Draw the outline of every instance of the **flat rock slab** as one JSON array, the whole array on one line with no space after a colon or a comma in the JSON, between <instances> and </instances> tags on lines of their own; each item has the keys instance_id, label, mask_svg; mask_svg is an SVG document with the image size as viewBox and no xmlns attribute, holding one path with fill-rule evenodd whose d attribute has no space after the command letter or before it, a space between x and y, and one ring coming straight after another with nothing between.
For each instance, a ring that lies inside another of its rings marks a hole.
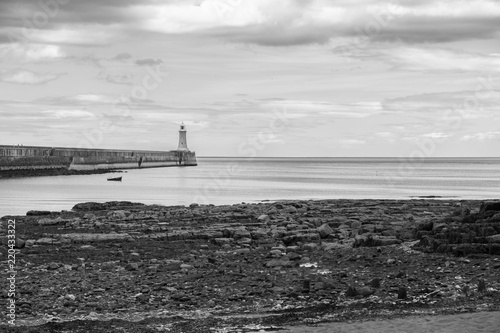
<instances>
[{"instance_id":1,"label":"flat rock slab","mask_svg":"<svg viewBox=\"0 0 500 333\"><path fill-rule=\"evenodd\" d=\"M56 235L63 241L66 240L75 243L97 242L114 241L131 241L134 239L128 234L124 233L118 234L120 233L101 234L93 233L71 233L69 234Z\"/></svg>"},{"instance_id":2,"label":"flat rock slab","mask_svg":"<svg viewBox=\"0 0 500 333\"><path fill-rule=\"evenodd\" d=\"M383 320L348 323L337 323L321 324L316 327L302 326L298 326L279 332L294 333L304 332L317 333L328 333L332 332L345 333L351 332L366 333L378 332L393 333L447 332L460 333L478 332L476 333L495 333L499 332L500 324L500 312L478 312L453 315L424 316L414 317L408 317L389 320Z\"/></svg>"}]
</instances>

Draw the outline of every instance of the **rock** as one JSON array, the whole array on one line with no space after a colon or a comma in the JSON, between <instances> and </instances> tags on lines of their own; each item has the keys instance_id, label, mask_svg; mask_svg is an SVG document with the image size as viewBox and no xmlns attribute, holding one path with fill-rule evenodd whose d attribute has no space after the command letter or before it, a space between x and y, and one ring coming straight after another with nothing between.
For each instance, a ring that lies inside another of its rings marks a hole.
<instances>
[{"instance_id":1,"label":"rock","mask_svg":"<svg viewBox=\"0 0 500 333\"><path fill-rule=\"evenodd\" d=\"M311 281L308 279L304 280L303 281L302 288L302 292L305 293L309 293L310 291L310 287Z\"/></svg>"},{"instance_id":2,"label":"rock","mask_svg":"<svg viewBox=\"0 0 500 333\"><path fill-rule=\"evenodd\" d=\"M240 255L246 254L250 252L250 249L246 248L241 248L243 249L236 249L234 252L235 254Z\"/></svg>"},{"instance_id":3,"label":"rock","mask_svg":"<svg viewBox=\"0 0 500 333\"><path fill-rule=\"evenodd\" d=\"M16 249L21 249L25 247L26 245L26 241L19 237L17 237L15 238L14 247ZM5 246L8 246L9 244L9 240L12 240L7 236L0 236L0 243Z\"/></svg>"},{"instance_id":4,"label":"rock","mask_svg":"<svg viewBox=\"0 0 500 333\"><path fill-rule=\"evenodd\" d=\"M314 289L317 290L322 290L326 288L325 283L321 282L316 282L314 285Z\"/></svg>"},{"instance_id":5,"label":"rock","mask_svg":"<svg viewBox=\"0 0 500 333\"><path fill-rule=\"evenodd\" d=\"M38 216L49 215L52 213L49 211L41 211L35 210L31 210L26 213L27 216Z\"/></svg>"},{"instance_id":6,"label":"rock","mask_svg":"<svg viewBox=\"0 0 500 333\"><path fill-rule=\"evenodd\" d=\"M139 268L139 267L138 263L129 263L125 266L125 270L130 271L138 270Z\"/></svg>"},{"instance_id":7,"label":"rock","mask_svg":"<svg viewBox=\"0 0 500 333\"><path fill-rule=\"evenodd\" d=\"M317 229L318 233L319 233L321 238L325 238L329 235L333 233L333 231L331 227L327 224L325 224L327 223L323 224L319 227Z\"/></svg>"},{"instance_id":8,"label":"rock","mask_svg":"<svg viewBox=\"0 0 500 333\"><path fill-rule=\"evenodd\" d=\"M314 243L307 243L303 245L303 249L307 251L309 251L314 250L318 248L318 244Z\"/></svg>"},{"instance_id":9,"label":"rock","mask_svg":"<svg viewBox=\"0 0 500 333\"><path fill-rule=\"evenodd\" d=\"M273 215L278 214L279 211L278 210L276 207L271 207L267 212L268 215Z\"/></svg>"},{"instance_id":10,"label":"rock","mask_svg":"<svg viewBox=\"0 0 500 333\"><path fill-rule=\"evenodd\" d=\"M364 296L362 297L367 297L373 294L375 292L370 287L366 286L365 287L357 288L356 289L356 294L359 295Z\"/></svg>"},{"instance_id":11,"label":"rock","mask_svg":"<svg viewBox=\"0 0 500 333\"><path fill-rule=\"evenodd\" d=\"M191 209L199 207L199 204L197 203L192 203L189 205L189 209L190 207Z\"/></svg>"},{"instance_id":12,"label":"rock","mask_svg":"<svg viewBox=\"0 0 500 333\"><path fill-rule=\"evenodd\" d=\"M478 292L483 293L486 291L486 283L484 279L479 279L478 282Z\"/></svg>"},{"instance_id":13,"label":"rock","mask_svg":"<svg viewBox=\"0 0 500 333\"><path fill-rule=\"evenodd\" d=\"M246 238L241 238L236 241L238 244L243 245L248 245L252 243L252 239L250 238L248 238L244 237Z\"/></svg>"},{"instance_id":14,"label":"rock","mask_svg":"<svg viewBox=\"0 0 500 333\"><path fill-rule=\"evenodd\" d=\"M406 211L410 209L410 206L407 204L403 204L400 208L401 210Z\"/></svg>"},{"instance_id":15,"label":"rock","mask_svg":"<svg viewBox=\"0 0 500 333\"><path fill-rule=\"evenodd\" d=\"M97 248L91 245L82 245L80 248L80 249L85 250L94 250Z\"/></svg>"},{"instance_id":16,"label":"rock","mask_svg":"<svg viewBox=\"0 0 500 333\"><path fill-rule=\"evenodd\" d=\"M422 221L417 223L416 228L417 230L426 231L432 231L434 222L430 221Z\"/></svg>"},{"instance_id":17,"label":"rock","mask_svg":"<svg viewBox=\"0 0 500 333\"><path fill-rule=\"evenodd\" d=\"M64 220L59 217L55 219L52 219L46 218L38 220L38 225L55 225L64 224L68 222L67 220Z\"/></svg>"},{"instance_id":18,"label":"rock","mask_svg":"<svg viewBox=\"0 0 500 333\"><path fill-rule=\"evenodd\" d=\"M297 212L297 208L296 208L292 206L286 206L283 210L284 213L291 214L296 214Z\"/></svg>"},{"instance_id":19,"label":"rock","mask_svg":"<svg viewBox=\"0 0 500 333\"><path fill-rule=\"evenodd\" d=\"M406 288L402 287L399 287L398 290L398 299L406 299L407 297L407 292Z\"/></svg>"},{"instance_id":20,"label":"rock","mask_svg":"<svg viewBox=\"0 0 500 333\"><path fill-rule=\"evenodd\" d=\"M58 263L52 262L53 263L49 263L47 267L47 270L56 270L62 266L62 265Z\"/></svg>"},{"instance_id":21,"label":"rock","mask_svg":"<svg viewBox=\"0 0 500 333\"><path fill-rule=\"evenodd\" d=\"M244 229L236 229L232 237L235 239L246 238L251 238L251 234L248 230Z\"/></svg>"},{"instance_id":22,"label":"rock","mask_svg":"<svg viewBox=\"0 0 500 333\"><path fill-rule=\"evenodd\" d=\"M208 239L219 238L223 238L223 232L218 230L203 230L198 232L194 231L193 233L193 237L196 239Z\"/></svg>"},{"instance_id":23,"label":"rock","mask_svg":"<svg viewBox=\"0 0 500 333\"><path fill-rule=\"evenodd\" d=\"M267 221L271 218L266 214L263 214L261 215L256 219L261 222Z\"/></svg>"},{"instance_id":24,"label":"rock","mask_svg":"<svg viewBox=\"0 0 500 333\"><path fill-rule=\"evenodd\" d=\"M110 270L116 268L116 262L112 261L107 261L109 262L103 262L101 265L101 269L108 270Z\"/></svg>"},{"instance_id":25,"label":"rock","mask_svg":"<svg viewBox=\"0 0 500 333\"><path fill-rule=\"evenodd\" d=\"M272 250L269 252L269 256L278 258L282 256L284 254L281 251L276 249L277 250Z\"/></svg>"},{"instance_id":26,"label":"rock","mask_svg":"<svg viewBox=\"0 0 500 333\"><path fill-rule=\"evenodd\" d=\"M258 229L251 232L251 237L254 239L260 239L265 238L269 235L267 235L267 231L264 229Z\"/></svg>"},{"instance_id":27,"label":"rock","mask_svg":"<svg viewBox=\"0 0 500 333\"><path fill-rule=\"evenodd\" d=\"M290 261L287 257L286 259L274 259L267 262L265 264L266 267L271 267L269 268L276 267L280 267L278 266L285 267L292 267L295 265L294 262Z\"/></svg>"},{"instance_id":28,"label":"rock","mask_svg":"<svg viewBox=\"0 0 500 333\"><path fill-rule=\"evenodd\" d=\"M212 241L214 244L222 246L222 245L226 244L230 244L233 240L232 238L214 238L216 239L212 239Z\"/></svg>"},{"instance_id":29,"label":"rock","mask_svg":"<svg viewBox=\"0 0 500 333\"><path fill-rule=\"evenodd\" d=\"M355 235L353 247L363 247L386 246L390 245L399 244L403 242L395 237L387 236L382 236L371 234L365 234L361 235Z\"/></svg>"},{"instance_id":30,"label":"rock","mask_svg":"<svg viewBox=\"0 0 500 333\"><path fill-rule=\"evenodd\" d=\"M291 260L299 260L303 257L300 254L293 252L289 253L288 252L287 257Z\"/></svg>"},{"instance_id":31,"label":"rock","mask_svg":"<svg viewBox=\"0 0 500 333\"><path fill-rule=\"evenodd\" d=\"M113 212L112 212L111 216L113 219L120 220L124 220L129 214L130 216L130 211L118 210Z\"/></svg>"},{"instance_id":32,"label":"rock","mask_svg":"<svg viewBox=\"0 0 500 333\"><path fill-rule=\"evenodd\" d=\"M181 262L177 261L173 261L171 262L167 262L162 268L167 271L177 271L181 269Z\"/></svg>"},{"instance_id":33,"label":"rock","mask_svg":"<svg viewBox=\"0 0 500 333\"><path fill-rule=\"evenodd\" d=\"M283 243L287 246L288 246L296 242L297 240L297 236L295 235L289 235L291 236L286 236L282 238Z\"/></svg>"},{"instance_id":34,"label":"rock","mask_svg":"<svg viewBox=\"0 0 500 333\"><path fill-rule=\"evenodd\" d=\"M500 243L500 234L495 234L497 235L494 235L486 237L487 241L490 243Z\"/></svg>"},{"instance_id":35,"label":"rock","mask_svg":"<svg viewBox=\"0 0 500 333\"><path fill-rule=\"evenodd\" d=\"M471 213L471 212L470 208L466 206L462 206L461 209L461 210L460 214L462 218L469 216Z\"/></svg>"},{"instance_id":36,"label":"rock","mask_svg":"<svg viewBox=\"0 0 500 333\"><path fill-rule=\"evenodd\" d=\"M133 239L129 234L125 233L111 233L107 234L87 233L71 233L65 234L60 235L60 239L76 243L98 242L113 241L111 240L124 241L132 241Z\"/></svg>"},{"instance_id":37,"label":"rock","mask_svg":"<svg viewBox=\"0 0 500 333\"><path fill-rule=\"evenodd\" d=\"M142 294L136 295L136 301L143 303L147 303L149 300L149 295L144 294L140 293Z\"/></svg>"},{"instance_id":38,"label":"rock","mask_svg":"<svg viewBox=\"0 0 500 333\"><path fill-rule=\"evenodd\" d=\"M300 233L296 235L296 241L303 242L307 242L316 241L320 240L320 237L318 233Z\"/></svg>"},{"instance_id":39,"label":"rock","mask_svg":"<svg viewBox=\"0 0 500 333\"><path fill-rule=\"evenodd\" d=\"M345 247L345 245L336 242L332 243L327 242L323 242L321 245L321 248L325 251L335 251Z\"/></svg>"},{"instance_id":40,"label":"rock","mask_svg":"<svg viewBox=\"0 0 500 333\"><path fill-rule=\"evenodd\" d=\"M357 292L356 288L352 286L349 286L346 291L345 295L348 297L354 297L358 295Z\"/></svg>"},{"instance_id":41,"label":"rock","mask_svg":"<svg viewBox=\"0 0 500 333\"><path fill-rule=\"evenodd\" d=\"M486 202L482 202L480 208L479 213L482 214L488 211L500 211L500 201L484 201Z\"/></svg>"},{"instance_id":42,"label":"rock","mask_svg":"<svg viewBox=\"0 0 500 333\"><path fill-rule=\"evenodd\" d=\"M72 210L77 211L99 211L106 210L108 207L108 205L104 203L88 202L86 203L80 203L76 205L72 208Z\"/></svg>"},{"instance_id":43,"label":"rock","mask_svg":"<svg viewBox=\"0 0 500 333\"><path fill-rule=\"evenodd\" d=\"M361 227L362 223L358 221L355 221L351 223L351 228L354 229L359 229Z\"/></svg>"},{"instance_id":44,"label":"rock","mask_svg":"<svg viewBox=\"0 0 500 333\"><path fill-rule=\"evenodd\" d=\"M365 224L363 225L362 225L359 231L361 233L373 233L375 231L375 227L377 227L373 224Z\"/></svg>"},{"instance_id":45,"label":"rock","mask_svg":"<svg viewBox=\"0 0 500 333\"><path fill-rule=\"evenodd\" d=\"M432 231L435 232L440 232L440 231L448 226L446 223L435 223L433 226Z\"/></svg>"},{"instance_id":46,"label":"rock","mask_svg":"<svg viewBox=\"0 0 500 333\"><path fill-rule=\"evenodd\" d=\"M370 281L370 286L373 288L380 288L380 284L381 280L379 278L375 278Z\"/></svg>"}]
</instances>

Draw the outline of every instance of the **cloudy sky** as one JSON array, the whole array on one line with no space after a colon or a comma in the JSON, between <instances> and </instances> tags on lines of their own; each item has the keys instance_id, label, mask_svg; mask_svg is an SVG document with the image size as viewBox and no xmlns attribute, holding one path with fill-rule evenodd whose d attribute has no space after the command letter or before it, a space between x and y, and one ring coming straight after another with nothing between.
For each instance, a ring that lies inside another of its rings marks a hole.
<instances>
[{"instance_id":1,"label":"cloudy sky","mask_svg":"<svg viewBox=\"0 0 500 333\"><path fill-rule=\"evenodd\" d=\"M189 147L202 156L500 156L500 1L414 1L402 0L384 3L370 0L0 0L0 144L12 144L129 149L169 150L176 149L179 123L187 124Z\"/></svg>"}]
</instances>

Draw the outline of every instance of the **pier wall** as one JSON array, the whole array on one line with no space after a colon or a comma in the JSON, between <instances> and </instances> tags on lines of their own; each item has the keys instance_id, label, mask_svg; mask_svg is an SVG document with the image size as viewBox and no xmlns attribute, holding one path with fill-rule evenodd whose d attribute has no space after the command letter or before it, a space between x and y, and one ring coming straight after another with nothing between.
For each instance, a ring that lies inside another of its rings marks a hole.
<instances>
[{"instance_id":1,"label":"pier wall","mask_svg":"<svg viewBox=\"0 0 500 333\"><path fill-rule=\"evenodd\" d=\"M0 145L0 171L25 170L56 169L79 170L101 170L142 168L176 166L193 166L197 165L195 152L185 151L143 151L121 150L97 149L71 148L42 147L26 146L4 146Z\"/></svg>"}]
</instances>

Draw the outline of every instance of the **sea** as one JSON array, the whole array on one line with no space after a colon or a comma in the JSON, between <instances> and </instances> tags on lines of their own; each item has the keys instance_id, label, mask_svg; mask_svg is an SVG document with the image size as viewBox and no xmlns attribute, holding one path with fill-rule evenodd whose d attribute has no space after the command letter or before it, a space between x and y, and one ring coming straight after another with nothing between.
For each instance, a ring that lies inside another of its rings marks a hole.
<instances>
[{"instance_id":1,"label":"sea","mask_svg":"<svg viewBox=\"0 0 500 333\"><path fill-rule=\"evenodd\" d=\"M199 157L197 167L173 167L124 170L120 173L89 175L38 177L7 179L0 179L0 215L23 215L30 210L49 210L53 211L70 210L75 204L84 202L129 201L160 205L221 204L253 203L270 201L324 199L411 199L424 198L447 199L500 199L500 158L431 158L415 161L396 158L253 158ZM121 182L106 181L108 177L123 177Z\"/></svg>"}]
</instances>

